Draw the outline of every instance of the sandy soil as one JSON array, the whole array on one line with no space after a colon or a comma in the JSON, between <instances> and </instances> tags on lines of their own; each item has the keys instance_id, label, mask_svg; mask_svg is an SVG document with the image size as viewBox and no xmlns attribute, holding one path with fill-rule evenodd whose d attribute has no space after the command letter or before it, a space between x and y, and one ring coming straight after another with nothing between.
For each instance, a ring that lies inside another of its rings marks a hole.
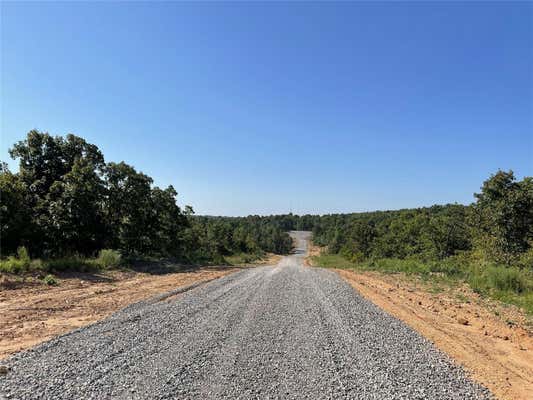
<instances>
[{"instance_id":1,"label":"sandy soil","mask_svg":"<svg viewBox=\"0 0 533 400\"><path fill-rule=\"evenodd\" d=\"M115 272L103 274L75 274L61 278L58 286L47 286L41 283L26 282L22 285L6 285L4 276L4 285L0 286L0 359L18 351L29 348L37 344L74 329L93 323L130 304L163 292L196 282L218 278L237 269L229 267L214 267L210 268L201 268L193 271L155 275L133 272Z\"/></svg>"}]
</instances>

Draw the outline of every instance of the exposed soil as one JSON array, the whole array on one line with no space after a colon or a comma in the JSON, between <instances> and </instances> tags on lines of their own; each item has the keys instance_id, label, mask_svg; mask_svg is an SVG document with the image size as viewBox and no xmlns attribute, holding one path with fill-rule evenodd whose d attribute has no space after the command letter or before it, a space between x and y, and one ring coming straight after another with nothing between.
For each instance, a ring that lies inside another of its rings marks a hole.
<instances>
[{"instance_id":1,"label":"exposed soil","mask_svg":"<svg viewBox=\"0 0 533 400\"><path fill-rule=\"evenodd\" d=\"M103 274L85 274L81 273L65 275L60 278L58 286L48 286L31 279L23 283L17 282L9 282L4 275L0 289L0 360L11 354L30 347L72 330L95 322L130 304L163 292L200 281L206 281L220 277L236 270L230 267L208 267L190 271L157 275L135 272L110 272Z\"/></svg>"},{"instance_id":2,"label":"exposed soil","mask_svg":"<svg viewBox=\"0 0 533 400\"><path fill-rule=\"evenodd\" d=\"M487 387L500 399L530 399L533 392L533 339L525 318L515 307L506 307L481 299L467 287L436 294L429 293L420 285L400 275L387 275L370 272L358 272L343 270L336 271L364 296L397 318L403 321L430 340L440 349L452 357L470 372L473 378ZM458 299L456 291L461 292Z\"/></svg>"},{"instance_id":3,"label":"exposed soil","mask_svg":"<svg viewBox=\"0 0 533 400\"><path fill-rule=\"evenodd\" d=\"M457 361L476 380L491 390L499 399L510 400L522 400L530 399L533 392L533 331L530 319L519 308L482 298L465 285L461 287L450 287L440 293L432 293L432 286L419 279L401 274L385 274L376 272L341 270L335 270L345 279L362 295L392 315L406 323L432 342L441 350ZM319 255L322 249L317 246L310 246L307 264L311 264L311 256Z\"/></svg>"}]
</instances>

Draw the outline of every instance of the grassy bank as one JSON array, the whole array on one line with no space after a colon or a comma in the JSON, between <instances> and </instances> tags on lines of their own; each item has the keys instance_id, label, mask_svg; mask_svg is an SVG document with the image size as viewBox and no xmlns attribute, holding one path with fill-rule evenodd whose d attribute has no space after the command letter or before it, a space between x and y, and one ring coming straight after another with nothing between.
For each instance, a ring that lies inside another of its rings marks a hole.
<instances>
[{"instance_id":1,"label":"grassy bank","mask_svg":"<svg viewBox=\"0 0 533 400\"><path fill-rule=\"evenodd\" d=\"M20 275L34 272L41 273L45 273L69 271L86 272L119 266L122 262L122 258L119 252L114 250L106 249L100 251L97 257L90 258L75 256L45 260L43 259L31 259L26 249L22 247L18 249L16 256L11 256L0 261L0 272Z\"/></svg>"},{"instance_id":2,"label":"grassy bank","mask_svg":"<svg viewBox=\"0 0 533 400\"><path fill-rule=\"evenodd\" d=\"M264 254L252 253L239 253L234 255L224 256L224 263L232 266L236 265L249 264L263 259L265 256Z\"/></svg>"},{"instance_id":3,"label":"grassy bank","mask_svg":"<svg viewBox=\"0 0 533 400\"><path fill-rule=\"evenodd\" d=\"M128 269L136 263L146 263L146 271L153 271L161 266L162 259L156 258L134 259L123 259L120 253L114 250L106 249L99 252L98 256L93 258L77 256L49 259L31 259L26 249L22 247L18 249L17 255L0 260L0 273L15 275L22 278L29 276L37 276L45 283L52 285L57 283L53 274L58 274L64 272L101 272L108 269L119 268L124 268ZM233 266L251 264L259 262L267 257L267 253L236 253L238 254L228 255L215 260L206 260L186 261L182 263L185 265L222 265ZM167 267L165 262L165 269L169 269Z\"/></svg>"},{"instance_id":4,"label":"grassy bank","mask_svg":"<svg viewBox=\"0 0 533 400\"><path fill-rule=\"evenodd\" d=\"M494 264L476 264L462 263L458 260L453 259L442 261L424 262L412 259L385 259L369 260L361 262L354 262L347 259L338 254L324 254L313 257L313 263L318 266L329 268L334 268L365 271L375 271L383 273L401 273L418 276L431 283L454 285L466 282L476 293L510 304L514 304L522 308L529 314L533 314L533 272L526 270Z\"/></svg>"}]
</instances>

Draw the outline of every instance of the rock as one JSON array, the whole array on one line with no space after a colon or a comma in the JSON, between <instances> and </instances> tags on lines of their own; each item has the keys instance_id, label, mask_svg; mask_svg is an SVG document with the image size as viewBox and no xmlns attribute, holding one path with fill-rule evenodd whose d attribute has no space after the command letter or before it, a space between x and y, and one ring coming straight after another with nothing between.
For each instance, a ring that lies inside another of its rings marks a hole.
<instances>
[{"instance_id":1,"label":"rock","mask_svg":"<svg viewBox=\"0 0 533 400\"><path fill-rule=\"evenodd\" d=\"M469 321L466 318L462 317L458 317L457 320L458 323L467 326L465 325L469 325Z\"/></svg>"}]
</instances>

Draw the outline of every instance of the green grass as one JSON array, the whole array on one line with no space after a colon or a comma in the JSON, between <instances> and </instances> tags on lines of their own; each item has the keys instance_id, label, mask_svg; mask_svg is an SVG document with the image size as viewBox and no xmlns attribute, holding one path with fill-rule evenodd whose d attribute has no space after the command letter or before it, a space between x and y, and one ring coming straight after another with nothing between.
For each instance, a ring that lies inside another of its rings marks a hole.
<instances>
[{"instance_id":1,"label":"green grass","mask_svg":"<svg viewBox=\"0 0 533 400\"><path fill-rule=\"evenodd\" d=\"M86 272L96 271L102 268L95 259L84 258L76 256L54 259L43 261L46 271L65 272L69 271Z\"/></svg>"},{"instance_id":2,"label":"green grass","mask_svg":"<svg viewBox=\"0 0 533 400\"><path fill-rule=\"evenodd\" d=\"M117 267L123 262L120 253L114 250L106 249L100 251L97 258L90 258L75 256L43 260L39 259L30 259L27 250L23 247L19 248L16 256L10 256L0 261L0 272L21 275L28 273L35 272L43 273L50 272L64 272L68 271L85 272L97 271L103 269Z\"/></svg>"},{"instance_id":3,"label":"green grass","mask_svg":"<svg viewBox=\"0 0 533 400\"><path fill-rule=\"evenodd\" d=\"M21 274L29 271L32 266L32 262L25 247L19 247L16 256L11 256L4 260L0 260L0 272L3 272L15 274Z\"/></svg>"},{"instance_id":4,"label":"green grass","mask_svg":"<svg viewBox=\"0 0 533 400\"><path fill-rule=\"evenodd\" d=\"M120 252L110 249L101 249L95 262L99 265L104 268L117 267L119 266L122 260Z\"/></svg>"},{"instance_id":5,"label":"green grass","mask_svg":"<svg viewBox=\"0 0 533 400\"><path fill-rule=\"evenodd\" d=\"M231 255L223 257L226 264L231 265L249 264L261 259L262 255L261 254L253 253L239 253Z\"/></svg>"},{"instance_id":6,"label":"green grass","mask_svg":"<svg viewBox=\"0 0 533 400\"><path fill-rule=\"evenodd\" d=\"M358 267L359 265L350 261L338 254L320 254L322 255L312 257L313 264L325 268L353 269L359 269Z\"/></svg>"},{"instance_id":7,"label":"green grass","mask_svg":"<svg viewBox=\"0 0 533 400\"><path fill-rule=\"evenodd\" d=\"M484 296L509 304L513 304L523 308L528 314L533 315L533 272L527 269L520 269L516 267L509 267L502 265L467 262L463 259L453 258L441 261L434 261L426 262L418 260L402 259L385 259L369 260L359 263L350 261L338 254L324 254L312 258L315 265L327 268L334 268L365 271L375 271L383 273L402 273L416 276L430 285L430 290L436 293L442 290L443 285L455 285L461 283L466 283L476 292Z\"/></svg>"}]
</instances>

